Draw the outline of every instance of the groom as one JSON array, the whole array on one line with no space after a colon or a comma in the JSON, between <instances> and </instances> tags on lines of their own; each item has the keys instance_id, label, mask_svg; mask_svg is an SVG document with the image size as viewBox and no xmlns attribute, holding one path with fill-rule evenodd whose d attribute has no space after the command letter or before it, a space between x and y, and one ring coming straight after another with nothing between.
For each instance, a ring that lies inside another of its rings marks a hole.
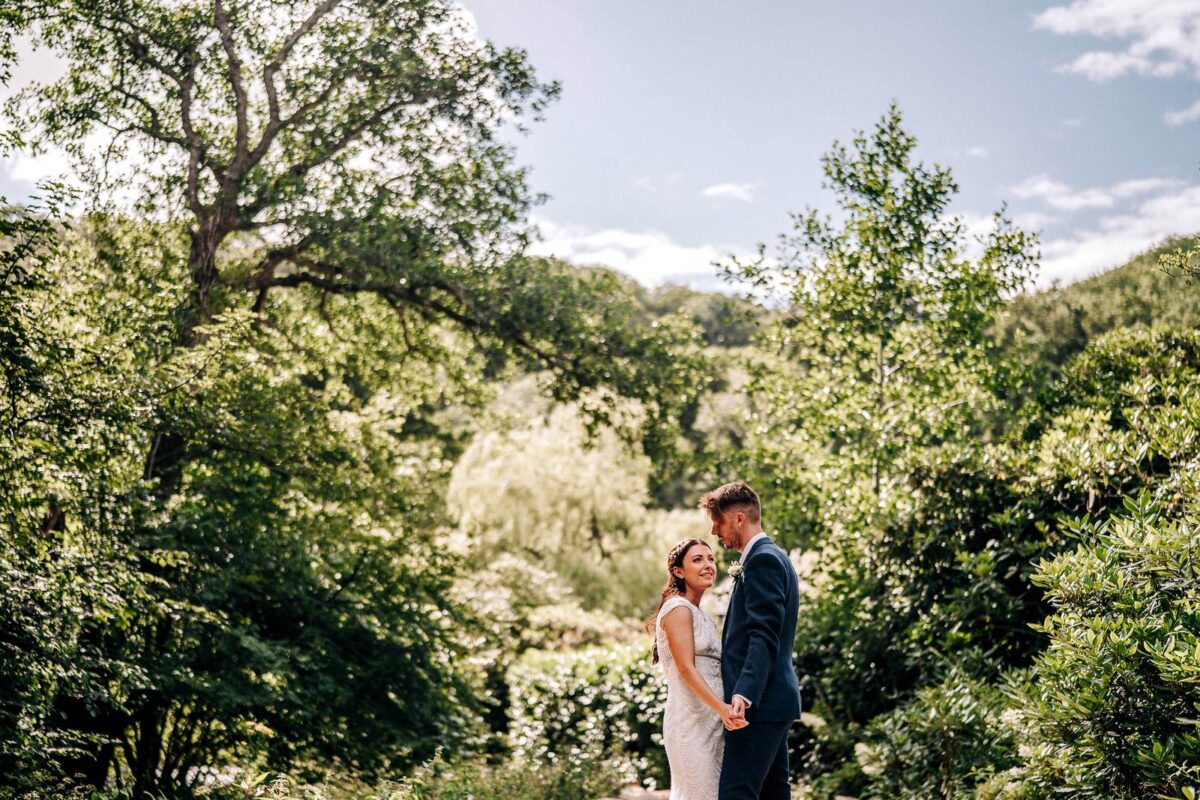
<instances>
[{"instance_id":1,"label":"groom","mask_svg":"<svg viewBox=\"0 0 1200 800\"><path fill-rule=\"evenodd\" d=\"M800 716L800 695L792 657L798 605L798 578L786 553L761 530L761 510L758 495L743 481L721 486L702 497L700 504L712 521L712 532L725 548L739 550L741 559L723 628L722 665L725 700L751 724L727 732L719 788L719 800L790 800L787 735L792 722Z\"/></svg>"}]
</instances>

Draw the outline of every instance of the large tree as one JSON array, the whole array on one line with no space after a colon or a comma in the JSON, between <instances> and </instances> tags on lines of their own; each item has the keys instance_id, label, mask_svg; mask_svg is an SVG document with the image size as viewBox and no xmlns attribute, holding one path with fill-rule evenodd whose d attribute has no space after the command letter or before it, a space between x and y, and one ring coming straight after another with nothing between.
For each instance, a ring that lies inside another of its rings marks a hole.
<instances>
[{"instance_id":1,"label":"large tree","mask_svg":"<svg viewBox=\"0 0 1200 800\"><path fill-rule=\"evenodd\" d=\"M178 311L178 342L190 347L218 311L236 306L264 310L274 289L312 287L329 294L373 293L394 307L405 324L446 323L471 333L493 357L513 350L554 373L564 396L603 383L656 404L679 393L658 393L662 380L646 382L640 360L654 341L609 330L628 321L609 305L613 282L583 280L551 263L519 257L527 236L524 216L534 199L501 134L504 124L538 113L558 88L538 81L523 52L482 43L457 8L444 0L326 0L322 2L166 2L162 0L67 1L17 3L8 20L66 59L67 75L55 82L30 86L8 105L30 145L58 144L75 155L97 198L122 198L187 225L189 290ZM173 482L183 443L166 431L151 472Z\"/></svg>"},{"instance_id":2,"label":"large tree","mask_svg":"<svg viewBox=\"0 0 1200 800\"><path fill-rule=\"evenodd\" d=\"M547 375L556 399L578 398L593 423L609 420L621 394L638 401L643 443L652 454L669 448L671 421L692 396L691 357L668 329L643 326L626 290L609 276L523 256L531 194L502 132L537 114L557 88L537 80L523 53L479 42L462 13L445 0L327 0L323 2L124 0L7 3L0 18L5 37L21 34L65 60L65 77L26 88L8 106L27 146L62 146L73 155L95 214L74 221L54 292L86 300L60 312L65 331L111 347L133 411L123 439L134 453L105 488L128 513L115 529L89 513L58 514L46 482L30 475L21 491L56 515L64 541L96 529L122 540L153 595L152 613L80 632L77 643L106 663L129 667L105 677L103 694L51 686L44 724L87 746L58 757L61 767L96 785L115 778L134 792L173 793L231 758L283 767L320 759L356 765L368 776L405 766L472 735L470 686L455 663L457 628L469 622L449 586L450 565L431 544L443 517L439 495L463 433L453 409L479 400L483 380L513 361ZM24 536L16 520L3 534Z\"/></svg>"},{"instance_id":3,"label":"large tree","mask_svg":"<svg viewBox=\"0 0 1200 800\"><path fill-rule=\"evenodd\" d=\"M904 476L904 464L921 450L978 431L995 405L997 381L1004 373L989 346L988 329L995 313L1028 279L1034 260L1035 240L1012 226L1000 212L973 258L964 220L948 211L957 187L948 168L916 161L917 139L904 128L900 111L894 104L870 132L859 132L849 144L835 143L822 160L826 185L834 194L837 212L831 216L812 209L793 215L793 230L780 236L777 252L726 264L727 276L774 297L783 312L769 342L778 358L771 366L758 368L753 395L760 414L755 458L780 482L820 451L826 489L840 489L880 507Z\"/></svg>"}]
</instances>

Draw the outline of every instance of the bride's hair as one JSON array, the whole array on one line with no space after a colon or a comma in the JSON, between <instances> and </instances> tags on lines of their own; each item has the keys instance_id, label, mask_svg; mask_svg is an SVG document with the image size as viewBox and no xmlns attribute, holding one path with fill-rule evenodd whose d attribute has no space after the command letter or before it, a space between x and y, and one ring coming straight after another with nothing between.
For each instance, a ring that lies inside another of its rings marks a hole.
<instances>
[{"instance_id":1,"label":"bride's hair","mask_svg":"<svg viewBox=\"0 0 1200 800\"><path fill-rule=\"evenodd\" d=\"M686 591L686 583L683 578L675 575L673 569L681 567L688 551L695 545L703 545L711 550L711 546L706 542L698 538L691 538L682 541L675 545L669 552L666 559L667 580L661 591L658 605L654 613L646 622L647 630L655 632L652 663L657 664L659 660L656 631L657 617L664 603L671 597L684 595Z\"/></svg>"}]
</instances>

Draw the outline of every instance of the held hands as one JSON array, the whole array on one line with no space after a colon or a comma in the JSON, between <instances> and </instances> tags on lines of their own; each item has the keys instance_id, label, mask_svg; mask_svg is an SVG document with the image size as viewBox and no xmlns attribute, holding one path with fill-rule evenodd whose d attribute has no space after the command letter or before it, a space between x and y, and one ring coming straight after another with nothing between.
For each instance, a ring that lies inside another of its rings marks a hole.
<instances>
[{"instance_id":1,"label":"held hands","mask_svg":"<svg viewBox=\"0 0 1200 800\"><path fill-rule=\"evenodd\" d=\"M733 704L722 704L720 715L725 728L731 731L740 729L745 727L749 724L745 718L745 709L739 698L735 698Z\"/></svg>"}]
</instances>

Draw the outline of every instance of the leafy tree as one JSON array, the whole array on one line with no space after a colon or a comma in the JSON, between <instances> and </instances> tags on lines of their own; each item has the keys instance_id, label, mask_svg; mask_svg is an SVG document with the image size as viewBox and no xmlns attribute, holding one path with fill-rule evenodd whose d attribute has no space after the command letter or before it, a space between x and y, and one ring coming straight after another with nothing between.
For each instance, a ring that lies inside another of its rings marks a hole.
<instances>
[{"instance_id":1,"label":"leafy tree","mask_svg":"<svg viewBox=\"0 0 1200 800\"><path fill-rule=\"evenodd\" d=\"M823 491L840 488L851 497L861 492L877 506L889 498L915 451L947 441L959 441L979 431L995 399L993 391L1004 373L990 349L987 331L995 312L1026 282L1034 260L1034 239L1012 227L1000 213L978 259L966 258L963 222L946 211L957 188L948 170L915 162L916 139L903 128L900 110L893 105L870 133L858 133L849 146L837 142L822 160L827 186L835 193L839 216L829 217L812 210L794 215L793 231L780 237L776 254L769 258L763 245L757 259L726 264L727 276L778 297L784 312L769 342L782 360L758 373L753 392L760 416L760 432L750 450L773 451L772 439L805 438L830 454ZM785 456L767 456L764 472L768 478ZM834 503L830 520L841 518L848 505Z\"/></svg>"},{"instance_id":2,"label":"leafy tree","mask_svg":"<svg viewBox=\"0 0 1200 800\"><path fill-rule=\"evenodd\" d=\"M147 353L172 353L171 298L144 283L156 270L135 257L138 242L164 241L163 231L116 230L93 229L94 240L122 241L121 272L106 283L97 279L112 266L97 256L89 239L72 235L47 252L46 266L19 290L12 320L41 325L32 350L14 346L5 352L13 421L3 447L5 515L0 524L5 610L13 621L15 655L0 662L5 674L3 757L16 765L4 779L18 783L56 777L172 792L203 779L209 767L236 757L282 765L323 755L359 761L365 775L471 735L473 702L461 673L441 666L455 653L464 611L452 601L448 563L431 555L414 560L428 535L417 535L432 500L411 460L421 452L388 432L394 408L377 392L369 404L330 403L346 390L339 380L318 396L302 379L314 362L333 367L344 354L338 347L297 352L265 330L232 316L206 328L203 344L159 365ZM203 450L165 514L144 477L142 449L153 414L169 413ZM414 475L411 487L391 478L403 467ZM406 692L422 693L421 705L406 700ZM340 319L333 306L319 324ZM126 279L144 293L119 290Z\"/></svg>"},{"instance_id":3,"label":"leafy tree","mask_svg":"<svg viewBox=\"0 0 1200 800\"><path fill-rule=\"evenodd\" d=\"M109 131L104 172L87 174L101 198L122 187L135 189L139 209L165 213L186 224L188 290L178 309L179 342L196 344L195 328L230 306L264 310L272 289L312 287L326 294L373 294L393 306L414 343L424 325L446 323L474 336L491 359L513 350L553 372L563 396L604 383L663 407L655 422L668 418L678 391L648 392L647 371L659 339L630 332L621 307L607 304L616 287L600 275L586 279L546 261L512 258L529 235L522 222L532 199L496 131L503 119L538 113L557 92L557 85L538 83L521 50L499 50L476 40L454 7L441 0L288 2L95 2L45 1L22 5L11 21L66 59L69 73L57 83L33 86L8 105L32 143L60 143L86 164L89 133ZM183 443L168 430L153 473L169 483L176 481Z\"/></svg>"},{"instance_id":4,"label":"leafy tree","mask_svg":"<svg viewBox=\"0 0 1200 800\"><path fill-rule=\"evenodd\" d=\"M163 612L100 620L88 640L98 659L131 665L133 678L97 696L70 684L41 685L61 735L98 744L50 762L95 787L111 780L135 794L182 792L233 759L278 768L324 760L355 764L366 778L394 771L476 736L477 710L457 656L473 623L453 589L452 563L434 546L447 470L463 436L449 409L481 403L485 381L512 360L546 371L558 399L586 396L592 423L609 421L622 393L641 401L645 450L658 454L674 442L670 422L692 393L690 344L642 323L628 295L613 279L521 255L531 194L497 133L504 121L535 117L557 88L538 82L521 51L499 50L475 39L454 6L441 0L287 2L44 1L10 7L0 19L5 38L24 33L66 60L65 78L26 90L8 106L30 146L59 145L74 155L98 214L65 222L73 244L61 257L62 292L81 300L57 319L74 336L117 352L112 366L137 406L120 428L121 468L87 484L127 511L118 521L82 511L57 522L73 535L102 522L149 579L149 605ZM17 492L55 510L44 476L24 476ZM28 517L4 529L7 542L29 537Z\"/></svg>"},{"instance_id":5,"label":"leafy tree","mask_svg":"<svg viewBox=\"0 0 1200 800\"><path fill-rule=\"evenodd\" d=\"M665 577L661 564L666 551L677 541L706 531L703 515L696 511L665 511L649 507L652 466L648 458L624 445L610 430L588 435L583 415L574 405L560 405L537 413L530 403L528 383L522 381L504 391L493 408L502 409L513 403L523 406L496 423L495 429L478 431L454 467L447 490L447 506L470 543L468 563L491 573L496 555L505 553L557 574L585 609L606 611L626 619L643 617L655 601Z\"/></svg>"}]
</instances>

